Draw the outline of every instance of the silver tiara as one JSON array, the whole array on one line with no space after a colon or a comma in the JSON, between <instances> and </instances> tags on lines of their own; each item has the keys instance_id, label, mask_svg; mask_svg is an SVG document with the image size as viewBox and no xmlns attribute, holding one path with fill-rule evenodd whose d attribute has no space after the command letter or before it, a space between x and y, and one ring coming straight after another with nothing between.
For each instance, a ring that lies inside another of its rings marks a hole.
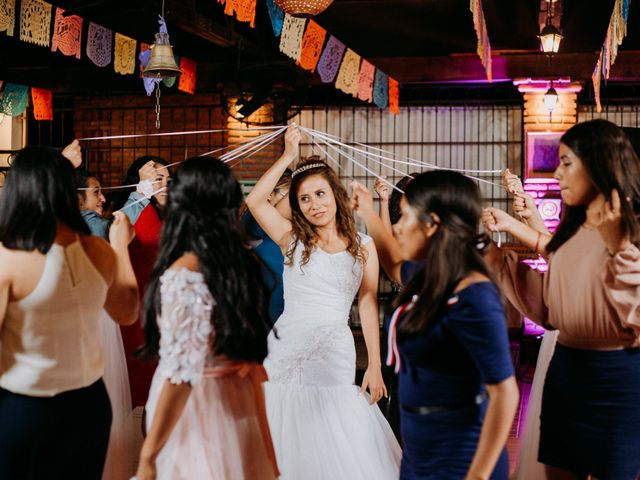
<instances>
[{"instance_id":1,"label":"silver tiara","mask_svg":"<svg viewBox=\"0 0 640 480\"><path fill-rule=\"evenodd\" d=\"M308 164L298 168L292 172L291 178L293 178L298 174L310 169L317 168L324 168L328 166L324 163L320 162L316 163L314 163Z\"/></svg>"}]
</instances>

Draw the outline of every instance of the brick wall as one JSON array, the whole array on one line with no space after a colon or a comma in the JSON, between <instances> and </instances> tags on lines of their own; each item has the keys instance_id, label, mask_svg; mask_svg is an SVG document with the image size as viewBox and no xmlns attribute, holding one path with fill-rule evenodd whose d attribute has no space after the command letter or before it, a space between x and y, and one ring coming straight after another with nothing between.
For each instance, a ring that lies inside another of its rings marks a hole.
<instances>
[{"instance_id":1,"label":"brick wall","mask_svg":"<svg viewBox=\"0 0 640 480\"><path fill-rule=\"evenodd\" d=\"M133 96L107 97L75 97L74 102L74 132L76 138L202 130L216 130L247 127L227 116L216 95L196 95L172 94L161 97L161 130L155 129L155 98L142 95ZM99 174L104 186L115 186L120 184L129 165L138 157L144 155L160 155L172 163L193 156L243 141L259 134L254 131L235 130L231 132L220 132L189 135L89 141L82 142L89 168ZM283 140L281 136L275 142L243 161L235 162L234 170L238 178L244 180L256 180L283 150ZM250 117L252 121L262 121L272 119L270 110L263 108Z\"/></svg>"}]
</instances>

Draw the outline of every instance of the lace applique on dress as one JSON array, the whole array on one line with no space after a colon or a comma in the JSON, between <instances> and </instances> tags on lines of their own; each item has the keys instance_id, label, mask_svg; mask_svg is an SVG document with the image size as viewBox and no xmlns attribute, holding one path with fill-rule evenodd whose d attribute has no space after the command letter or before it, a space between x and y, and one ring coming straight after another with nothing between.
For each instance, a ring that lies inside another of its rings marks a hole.
<instances>
[{"instance_id":1,"label":"lace applique on dress","mask_svg":"<svg viewBox=\"0 0 640 480\"><path fill-rule=\"evenodd\" d=\"M158 372L174 384L187 383L195 385L202 375L209 352L213 330L211 315L215 303L200 273L183 269L178 270L168 270L161 276L161 301L162 311L158 318L158 325L161 334Z\"/></svg>"}]
</instances>

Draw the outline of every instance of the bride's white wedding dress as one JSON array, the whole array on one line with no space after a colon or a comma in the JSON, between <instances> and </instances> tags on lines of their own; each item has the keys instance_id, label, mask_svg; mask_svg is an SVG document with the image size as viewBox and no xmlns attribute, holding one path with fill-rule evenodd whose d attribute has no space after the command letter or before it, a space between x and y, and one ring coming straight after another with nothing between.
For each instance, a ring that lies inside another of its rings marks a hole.
<instances>
[{"instance_id":1,"label":"bride's white wedding dress","mask_svg":"<svg viewBox=\"0 0 640 480\"><path fill-rule=\"evenodd\" d=\"M356 355L354 341L348 322L350 308L361 283L364 266L346 251L330 254L318 248L313 251L307 264L300 266L303 247L300 243L295 252L292 265L285 265L283 276L285 308L269 338L269 355L264 363L270 379L265 385L267 412L272 436L282 480L389 480L398 478L401 450L389 425L377 406L368 404L369 396L362 394L354 384ZM361 234L363 245L372 240Z\"/></svg>"}]
</instances>

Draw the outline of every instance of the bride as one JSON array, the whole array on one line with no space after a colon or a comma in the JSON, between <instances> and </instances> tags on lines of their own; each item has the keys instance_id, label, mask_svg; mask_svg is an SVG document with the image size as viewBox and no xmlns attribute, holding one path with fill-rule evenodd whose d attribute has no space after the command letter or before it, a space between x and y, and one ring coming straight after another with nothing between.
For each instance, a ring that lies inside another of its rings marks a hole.
<instances>
[{"instance_id":1,"label":"bride","mask_svg":"<svg viewBox=\"0 0 640 480\"><path fill-rule=\"evenodd\" d=\"M300 136L299 128L291 126L285 136L285 152L257 183L247 199L249 209L262 228L279 245L285 256L284 285L285 308L269 338L269 354L264 364L270 379L265 385L268 418L282 480L349 479L384 480L398 478L401 451L392 431L375 403L387 392L381 374L377 301L378 263L375 247L370 237L356 232L347 194L336 173L323 162L311 160L303 161L293 173L290 189L291 220L282 217L267 199L283 172L296 157ZM350 308L356 293L364 336L368 352L368 365L360 389L354 385L356 356L354 342L348 323Z\"/></svg>"}]
</instances>

